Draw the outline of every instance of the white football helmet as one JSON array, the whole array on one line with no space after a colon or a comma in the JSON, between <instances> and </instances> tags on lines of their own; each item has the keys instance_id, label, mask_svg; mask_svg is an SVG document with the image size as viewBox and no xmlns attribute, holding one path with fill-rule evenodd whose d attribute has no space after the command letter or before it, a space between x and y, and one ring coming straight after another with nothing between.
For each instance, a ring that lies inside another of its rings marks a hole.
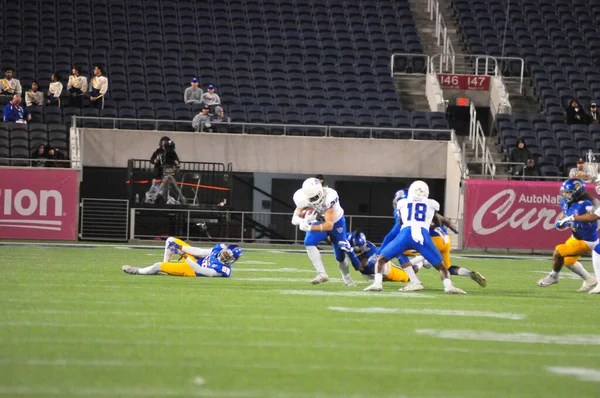
<instances>
[{"instance_id":1,"label":"white football helmet","mask_svg":"<svg viewBox=\"0 0 600 398\"><path fill-rule=\"evenodd\" d=\"M319 180L315 178L309 178L304 181L302 186L302 190L306 198L312 206L319 206L325 201L325 196L323 188Z\"/></svg>"},{"instance_id":2,"label":"white football helmet","mask_svg":"<svg viewBox=\"0 0 600 398\"><path fill-rule=\"evenodd\" d=\"M408 192L408 196L411 196L416 198L427 199L429 195L429 188L427 184L423 181L419 180L417 180L410 185Z\"/></svg>"}]
</instances>

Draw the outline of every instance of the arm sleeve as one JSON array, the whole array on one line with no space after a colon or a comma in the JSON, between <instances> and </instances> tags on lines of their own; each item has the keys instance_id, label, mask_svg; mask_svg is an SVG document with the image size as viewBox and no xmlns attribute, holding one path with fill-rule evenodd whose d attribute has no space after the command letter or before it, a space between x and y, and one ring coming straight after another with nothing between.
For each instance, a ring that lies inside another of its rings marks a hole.
<instances>
[{"instance_id":1,"label":"arm sleeve","mask_svg":"<svg viewBox=\"0 0 600 398\"><path fill-rule=\"evenodd\" d=\"M82 80L81 87L81 92L84 93L88 91L88 83L87 79L83 78Z\"/></svg>"},{"instance_id":2,"label":"arm sleeve","mask_svg":"<svg viewBox=\"0 0 600 398\"><path fill-rule=\"evenodd\" d=\"M212 250L213 249L206 249L198 248L190 246L182 246L181 250L188 254L189 254L196 257L205 257L211 254Z\"/></svg>"},{"instance_id":3,"label":"arm sleeve","mask_svg":"<svg viewBox=\"0 0 600 398\"><path fill-rule=\"evenodd\" d=\"M189 98L191 93L190 92L190 91L187 87L186 90L184 92L184 102L186 102L187 104L187 101L191 98Z\"/></svg>"},{"instance_id":4,"label":"arm sleeve","mask_svg":"<svg viewBox=\"0 0 600 398\"><path fill-rule=\"evenodd\" d=\"M4 122L7 122L8 118L8 113L9 113L8 109L9 107L8 105L4 107L3 112L3 118Z\"/></svg>"},{"instance_id":5,"label":"arm sleeve","mask_svg":"<svg viewBox=\"0 0 600 398\"><path fill-rule=\"evenodd\" d=\"M199 127L200 123L200 114L199 114L195 116L192 121L192 126L196 131Z\"/></svg>"},{"instance_id":6,"label":"arm sleeve","mask_svg":"<svg viewBox=\"0 0 600 398\"><path fill-rule=\"evenodd\" d=\"M99 97L100 97L104 96L107 92L108 88L108 80L106 77L104 80L103 78L103 83L101 88L100 89L100 93Z\"/></svg>"},{"instance_id":7,"label":"arm sleeve","mask_svg":"<svg viewBox=\"0 0 600 398\"><path fill-rule=\"evenodd\" d=\"M216 99L214 103L217 104L221 104L221 102L220 98L218 94L215 94L216 98Z\"/></svg>"},{"instance_id":8,"label":"arm sleeve","mask_svg":"<svg viewBox=\"0 0 600 398\"><path fill-rule=\"evenodd\" d=\"M293 215L291 223L294 225L299 225L302 221L303 220L300 216L300 212L296 209L293 214Z\"/></svg>"},{"instance_id":9,"label":"arm sleeve","mask_svg":"<svg viewBox=\"0 0 600 398\"><path fill-rule=\"evenodd\" d=\"M190 265L196 274L199 274L206 277L215 277L219 276L218 272L212 268L204 267L201 266L189 258L186 258L186 262Z\"/></svg>"},{"instance_id":10,"label":"arm sleeve","mask_svg":"<svg viewBox=\"0 0 600 398\"><path fill-rule=\"evenodd\" d=\"M68 81L67 86L67 90L70 90L72 86L71 80L71 76L70 75Z\"/></svg>"},{"instance_id":11,"label":"arm sleeve","mask_svg":"<svg viewBox=\"0 0 600 398\"><path fill-rule=\"evenodd\" d=\"M20 83L20 81L18 81L16 85L15 90L17 94L22 94L22 87Z\"/></svg>"},{"instance_id":12,"label":"arm sleeve","mask_svg":"<svg viewBox=\"0 0 600 398\"><path fill-rule=\"evenodd\" d=\"M352 252L346 253L350 259L352 265L354 269L358 271L360 268L361 264L360 260L354 251L350 251Z\"/></svg>"},{"instance_id":13,"label":"arm sleeve","mask_svg":"<svg viewBox=\"0 0 600 398\"><path fill-rule=\"evenodd\" d=\"M388 244L397 236L399 232L401 227L399 223L396 223L392 229L390 231L385 237L383 241L379 250L379 251L382 249Z\"/></svg>"}]
</instances>

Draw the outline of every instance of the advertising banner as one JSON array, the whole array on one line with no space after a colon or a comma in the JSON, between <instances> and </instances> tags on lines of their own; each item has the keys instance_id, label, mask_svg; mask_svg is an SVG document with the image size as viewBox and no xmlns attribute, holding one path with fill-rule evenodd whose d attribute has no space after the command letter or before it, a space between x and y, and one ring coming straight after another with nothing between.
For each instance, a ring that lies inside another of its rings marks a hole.
<instances>
[{"instance_id":1,"label":"advertising banner","mask_svg":"<svg viewBox=\"0 0 600 398\"><path fill-rule=\"evenodd\" d=\"M499 180L480 180L472 179L466 181L465 206L464 243L466 248L503 248L526 249L553 249L557 244L562 243L570 236L570 231L559 231L555 229L555 222L561 211L559 203L560 197L559 192L562 182L556 181L550 182ZM587 184L587 190L595 197L594 184Z\"/></svg>"},{"instance_id":2,"label":"advertising banner","mask_svg":"<svg viewBox=\"0 0 600 398\"><path fill-rule=\"evenodd\" d=\"M52 169L0 168L0 238L5 239L65 240L77 240L78 202L78 171L69 169Z\"/></svg>"}]
</instances>

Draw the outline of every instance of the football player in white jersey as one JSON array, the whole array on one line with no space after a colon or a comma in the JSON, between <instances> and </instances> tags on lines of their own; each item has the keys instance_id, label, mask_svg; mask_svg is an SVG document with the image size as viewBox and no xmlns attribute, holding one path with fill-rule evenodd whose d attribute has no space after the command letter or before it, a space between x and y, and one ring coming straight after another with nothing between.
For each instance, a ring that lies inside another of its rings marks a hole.
<instances>
[{"instance_id":1,"label":"football player in white jersey","mask_svg":"<svg viewBox=\"0 0 600 398\"><path fill-rule=\"evenodd\" d=\"M309 259L317 272L317 276L310 283L317 284L327 282L329 278L325 270L321 255L317 247L319 242L329 237L345 284L349 286L355 285L350 276L348 259L344 251L352 250L349 243L346 239L347 233L344 211L339 202L339 197L336 191L328 187L323 187L317 178L308 178L293 196L296 208L292 218L292 224L299 226L300 230L307 232L304 242ZM303 210L312 209L312 213L302 218Z\"/></svg>"},{"instance_id":2,"label":"football player in white jersey","mask_svg":"<svg viewBox=\"0 0 600 398\"><path fill-rule=\"evenodd\" d=\"M453 286L449 273L443 262L442 256L431 239L429 229L435 213L440 209L439 202L429 198L429 187L424 181L414 181L409 188L407 197L397 202L397 207L402 223L399 234L381 251L376 266L376 272L373 284L365 289L365 291L382 291L382 272L387 262L402 253L409 249L416 250L439 271L443 282L445 292L449 294L467 294L462 290ZM408 275L411 281L408 285L401 289L401 291L417 291L425 289L416 275L410 264L403 264L402 268Z\"/></svg>"}]
</instances>

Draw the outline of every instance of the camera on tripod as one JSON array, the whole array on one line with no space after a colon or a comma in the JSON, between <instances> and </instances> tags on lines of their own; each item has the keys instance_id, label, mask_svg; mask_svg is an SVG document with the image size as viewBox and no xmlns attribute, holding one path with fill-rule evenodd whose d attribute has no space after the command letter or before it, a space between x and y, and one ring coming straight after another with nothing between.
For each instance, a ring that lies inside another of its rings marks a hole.
<instances>
[{"instance_id":1,"label":"camera on tripod","mask_svg":"<svg viewBox=\"0 0 600 398\"><path fill-rule=\"evenodd\" d=\"M175 141L168 140L164 146L164 150L159 159L162 167L164 176L173 176L178 172L180 167L179 162L177 155L175 151Z\"/></svg>"}]
</instances>

